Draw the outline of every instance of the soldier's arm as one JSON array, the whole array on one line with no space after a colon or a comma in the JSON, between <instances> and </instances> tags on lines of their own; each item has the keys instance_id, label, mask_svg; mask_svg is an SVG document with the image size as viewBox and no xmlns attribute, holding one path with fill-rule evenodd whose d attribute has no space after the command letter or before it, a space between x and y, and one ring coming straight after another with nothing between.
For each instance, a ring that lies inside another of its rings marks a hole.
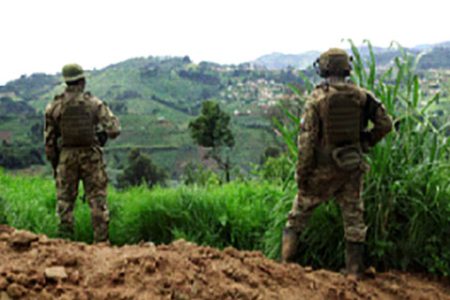
<instances>
[{"instance_id":1,"label":"soldier's arm","mask_svg":"<svg viewBox=\"0 0 450 300\"><path fill-rule=\"evenodd\" d=\"M297 181L300 187L302 182L306 181L308 176L315 166L315 152L314 150L318 142L320 121L317 107L312 102L308 101L305 108L300 126L300 133L298 139L298 150L297 177Z\"/></svg>"},{"instance_id":2,"label":"soldier's arm","mask_svg":"<svg viewBox=\"0 0 450 300\"><path fill-rule=\"evenodd\" d=\"M364 133L364 141L371 147L375 146L378 142L382 140L384 136L388 134L392 129L392 119L387 113L382 103L374 97L371 93L367 93L367 99L365 112L366 116L373 124L373 128L372 128Z\"/></svg>"},{"instance_id":3,"label":"soldier's arm","mask_svg":"<svg viewBox=\"0 0 450 300\"><path fill-rule=\"evenodd\" d=\"M108 137L113 139L117 137L120 133L121 132L121 128L119 120L112 112L109 108L105 103L101 102L99 105L98 115L99 123L101 127L106 133Z\"/></svg>"},{"instance_id":4,"label":"soldier's arm","mask_svg":"<svg viewBox=\"0 0 450 300\"><path fill-rule=\"evenodd\" d=\"M56 121L53 114L55 107L55 102L51 102L47 107L45 111L45 117L44 136L45 152L47 160L53 164L57 161L58 157L57 141L58 137L58 131Z\"/></svg>"}]
</instances>

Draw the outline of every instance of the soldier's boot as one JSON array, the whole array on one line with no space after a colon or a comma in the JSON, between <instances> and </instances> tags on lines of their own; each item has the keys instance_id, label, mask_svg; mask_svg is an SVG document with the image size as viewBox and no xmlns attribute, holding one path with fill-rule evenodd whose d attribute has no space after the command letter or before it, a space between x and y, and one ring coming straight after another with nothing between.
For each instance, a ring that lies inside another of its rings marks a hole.
<instances>
[{"instance_id":1,"label":"soldier's boot","mask_svg":"<svg viewBox=\"0 0 450 300\"><path fill-rule=\"evenodd\" d=\"M94 242L97 243L104 242L108 243L109 241L109 236L108 223L110 222L105 221L104 222L95 224L94 231Z\"/></svg>"},{"instance_id":2,"label":"soldier's boot","mask_svg":"<svg viewBox=\"0 0 450 300\"><path fill-rule=\"evenodd\" d=\"M94 230L94 242L97 243L106 242L104 243L109 243L109 235L107 231L103 231L95 232Z\"/></svg>"},{"instance_id":3,"label":"soldier's boot","mask_svg":"<svg viewBox=\"0 0 450 300\"><path fill-rule=\"evenodd\" d=\"M291 228L284 228L283 232L282 241L281 261L284 263L293 262L297 254L299 243L299 233L297 232Z\"/></svg>"},{"instance_id":4,"label":"soldier's boot","mask_svg":"<svg viewBox=\"0 0 450 300\"><path fill-rule=\"evenodd\" d=\"M346 267L343 273L349 275L354 275L358 277L363 277L364 273L364 265L363 261L364 245L362 242L354 242L346 241L346 254L345 258L346 262Z\"/></svg>"}]
</instances>

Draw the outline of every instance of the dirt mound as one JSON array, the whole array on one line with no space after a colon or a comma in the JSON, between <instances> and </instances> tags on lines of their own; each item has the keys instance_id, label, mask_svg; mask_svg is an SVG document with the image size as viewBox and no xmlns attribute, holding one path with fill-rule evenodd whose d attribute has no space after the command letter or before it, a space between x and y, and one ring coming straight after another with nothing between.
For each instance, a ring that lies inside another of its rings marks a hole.
<instances>
[{"instance_id":1,"label":"dirt mound","mask_svg":"<svg viewBox=\"0 0 450 300\"><path fill-rule=\"evenodd\" d=\"M378 274L375 279L360 281L324 270L313 271L294 264L280 264L266 258L259 252L249 252L228 248L223 251L207 247L203 247L181 240L168 245L155 246L149 242L138 245L116 247L105 244L89 245L39 236L0 225L0 299L199 299L450 299L450 286L440 283L432 282L417 276L397 272Z\"/></svg>"}]
</instances>

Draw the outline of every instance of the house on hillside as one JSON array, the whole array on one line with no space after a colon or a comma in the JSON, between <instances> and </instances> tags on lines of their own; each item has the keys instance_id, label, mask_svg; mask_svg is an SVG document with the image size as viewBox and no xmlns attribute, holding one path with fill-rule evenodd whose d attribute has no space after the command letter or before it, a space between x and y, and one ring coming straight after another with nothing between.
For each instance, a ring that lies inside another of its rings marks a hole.
<instances>
[{"instance_id":1,"label":"house on hillside","mask_svg":"<svg viewBox=\"0 0 450 300\"><path fill-rule=\"evenodd\" d=\"M165 126L171 125L171 122L168 120L163 116L158 116L157 119L157 123L163 125L167 125Z\"/></svg>"},{"instance_id":2,"label":"house on hillside","mask_svg":"<svg viewBox=\"0 0 450 300\"><path fill-rule=\"evenodd\" d=\"M248 116L252 114L252 111L248 109L243 111L240 111L236 109L236 111L235 109L233 113L235 117L236 116Z\"/></svg>"}]
</instances>

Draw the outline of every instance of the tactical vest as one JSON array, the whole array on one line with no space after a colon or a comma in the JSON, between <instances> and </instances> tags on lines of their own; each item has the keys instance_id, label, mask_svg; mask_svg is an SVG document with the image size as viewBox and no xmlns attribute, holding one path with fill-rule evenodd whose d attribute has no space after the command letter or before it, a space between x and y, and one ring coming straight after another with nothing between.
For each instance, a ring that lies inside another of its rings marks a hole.
<instances>
[{"instance_id":1,"label":"tactical vest","mask_svg":"<svg viewBox=\"0 0 450 300\"><path fill-rule=\"evenodd\" d=\"M350 84L341 84L337 85L331 85L325 88L325 98L321 105L322 133L323 145L322 156L325 155L329 161L330 157L340 168L350 170L356 168L360 163L362 159L361 154L360 137L362 130L362 104L365 101L364 96L359 90Z\"/></svg>"},{"instance_id":2,"label":"tactical vest","mask_svg":"<svg viewBox=\"0 0 450 300\"><path fill-rule=\"evenodd\" d=\"M94 145L95 137L95 120L94 107L86 96L81 93L74 98L70 99L64 98L61 111L61 123L60 123L62 143L62 147L90 147Z\"/></svg>"}]
</instances>

